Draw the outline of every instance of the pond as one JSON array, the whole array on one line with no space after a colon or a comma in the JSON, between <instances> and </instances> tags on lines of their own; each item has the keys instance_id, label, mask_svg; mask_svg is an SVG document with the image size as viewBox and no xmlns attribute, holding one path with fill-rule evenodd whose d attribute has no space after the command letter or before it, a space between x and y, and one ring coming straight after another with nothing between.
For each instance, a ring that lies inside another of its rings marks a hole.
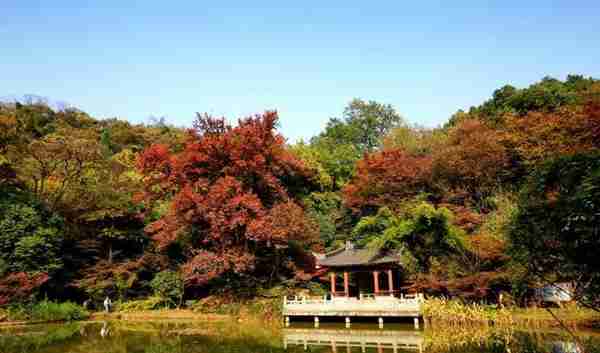
<instances>
[{"instance_id":1,"label":"pond","mask_svg":"<svg viewBox=\"0 0 600 353\"><path fill-rule=\"evenodd\" d=\"M578 345L582 345L586 352L600 352L600 332L577 332L577 341L569 334L559 330L551 331L527 331L481 327L467 329L461 328L428 328L424 330L415 330L406 325L398 324L379 329L374 324L358 324L349 329L335 323L324 323L317 330L308 324L295 324L288 328L262 323L212 322L208 323L165 321L149 321L139 322L110 321L97 322L26 326L0 329L0 353L34 352L49 353L83 352L88 353L132 352L157 353L223 353L302 352L306 351L327 353L348 352L446 352L464 353L485 352L540 352L567 353L582 352Z\"/></svg>"}]
</instances>

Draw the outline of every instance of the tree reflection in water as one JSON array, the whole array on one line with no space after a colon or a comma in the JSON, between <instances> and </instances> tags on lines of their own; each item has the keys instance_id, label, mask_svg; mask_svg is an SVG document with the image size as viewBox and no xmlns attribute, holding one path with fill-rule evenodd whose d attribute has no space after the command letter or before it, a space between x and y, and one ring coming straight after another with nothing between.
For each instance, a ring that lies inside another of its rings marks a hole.
<instances>
[{"instance_id":1,"label":"tree reflection in water","mask_svg":"<svg viewBox=\"0 0 600 353\"><path fill-rule=\"evenodd\" d=\"M0 353L51 353L74 352L99 353L122 352L151 353L298 353L306 351L322 353L394 352L487 353L516 353L523 352L582 353L569 336L559 331L540 331L528 332L486 327L454 328L432 328L422 331L399 329L388 329L380 330L375 327L362 327L356 326L351 329L326 325L320 329L294 327L285 329L261 322L240 324L233 322L191 323L181 322L135 322L112 321L103 323L39 325L0 329ZM591 332L579 335L587 353L600 353L600 334Z\"/></svg>"}]
</instances>

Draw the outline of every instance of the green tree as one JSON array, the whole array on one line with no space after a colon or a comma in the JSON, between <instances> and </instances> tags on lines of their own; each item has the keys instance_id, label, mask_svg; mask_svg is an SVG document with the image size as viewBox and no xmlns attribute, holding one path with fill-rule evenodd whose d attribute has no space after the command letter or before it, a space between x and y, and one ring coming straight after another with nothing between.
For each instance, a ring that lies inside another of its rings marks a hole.
<instances>
[{"instance_id":1,"label":"green tree","mask_svg":"<svg viewBox=\"0 0 600 353\"><path fill-rule=\"evenodd\" d=\"M452 214L447 208L438 208L426 202L416 202L406 204L398 214L385 207L380 208L376 215L362 218L355 227L352 233L355 240L372 248L390 250L405 250L413 256L422 272L428 272L435 258L443 258L464 251L465 245L463 232L452 224Z\"/></svg>"},{"instance_id":2,"label":"green tree","mask_svg":"<svg viewBox=\"0 0 600 353\"><path fill-rule=\"evenodd\" d=\"M521 116L531 112L552 113L563 107L581 103L588 91L598 80L591 78L586 78L580 75L569 75L565 81L558 80L551 77L547 77L521 90L510 85L506 85L494 91L492 98L477 106L471 107L467 113L460 110L450 118L448 126L454 125L466 116L480 119L492 125L503 125L505 114Z\"/></svg>"},{"instance_id":3,"label":"green tree","mask_svg":"<svg viewBox=\"0 0 600 353\"><path fill-rule=\"evenodd\" d=\"M24 192L10 188L2 188L0 194L0 258L4 259L7 266L7 270L11 272L45 272L51 274L55 273L63 267L61 249L63 240L62 235L63 222L61 218L49 212L38 202Z\"/></svg>"},{"instance_id":4,"label":"green tree","mask_svg":"<svg viewBox=\"0 0 600 353\"><path fill-rule=\"evenodd\" d=\"M390 104L382 104L375 101L366 101L354 98L344 110L344 121L333 119L329 122L325 133L334 136L340 132L340 140L346 140L356 145L361 152L371 152L380 146L381 142L381 138L388 134L391 129L397 126L405 124L402 118Z\"/></svg>"},{"instance_id":5,"label":"green tree","mask_svg":"<svg viewBox=\"0 0 600 353\"><path fill-rule=\"evenodd\" d=\"M600 246L600 154L592 153L559 158L548 162L533 174L521 193L517 212L511 225L509 233L511 252L513 259L527 267L532 279L544 284L555 282L573 281L577 284L576 291L577 297L581 302L595 306L600 306L600 266L597 251Z\"/></svg>"},{"instance_id":6,"label":"green tree","mask_svg":"<svg viewBox=\"0 0 600 353\"><path fill-rule=\"evenodd\" d=\"M153 290L155 295L161 298L171 306L178 306L182 303L184 291L184 282L180 273L172 271L163 271L156 274L152 280L150 285Z\"/></svg>"},{"instance_id":7,"label":"green tree","mask_svg":"<svg viewBox=\"0 0 600 353\"><path fill-rule=\"evenodd\" d=\"M332 187L337 190L344 186L353 176L356 161L360 159L365 152L371 152L381 146L383 137L388 134L392 128L404 125L403 119L394 109L391 105L370 101L366 102L359 99L354 99L346 106L342 119L336 118L330 119L324 132L312 138L310 145L315 151L316 156L320 164L330 176L332 180Z\"/></svg>"}]
</instances>

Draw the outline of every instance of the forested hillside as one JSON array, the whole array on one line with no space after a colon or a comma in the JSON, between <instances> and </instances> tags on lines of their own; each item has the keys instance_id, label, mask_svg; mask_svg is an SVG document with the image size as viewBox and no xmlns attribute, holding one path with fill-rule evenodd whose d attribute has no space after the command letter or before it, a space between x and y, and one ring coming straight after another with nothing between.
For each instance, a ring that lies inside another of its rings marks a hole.
<instances>
[{"instance_id":1,"label":"forested hillside","mask_svg":"<svg viewBox=\"0 0 600 353\"><path fill-rule=\"evenodd\" d=\"M407 271L407 289L474 299L493 299L502 290L521 302L528 286L545 281L577 280L579 294L589 302L597 301L600 267L595 253L600 244L600 80L571 75L564 81L546 78L526 88L502 87L481 105L456 112L442 128L427 128L410 125L391 105L355 99L315 137L291 145L278 131L278 113L267 111L231 124L227 120L198 114L192 128L176 128L163 121L137 125L118 119L99 120L77 109L53 109L42 102L7 102L0 105L0 304L31 300L32 296L79 300L109 295L123 300L148 296L170 280L183 284L187 298L227 292L251 293L282 283L292 287L315 279L312 252L335 249L348 239L364 246L401 251Z\"/></svg>"}]
</instances>

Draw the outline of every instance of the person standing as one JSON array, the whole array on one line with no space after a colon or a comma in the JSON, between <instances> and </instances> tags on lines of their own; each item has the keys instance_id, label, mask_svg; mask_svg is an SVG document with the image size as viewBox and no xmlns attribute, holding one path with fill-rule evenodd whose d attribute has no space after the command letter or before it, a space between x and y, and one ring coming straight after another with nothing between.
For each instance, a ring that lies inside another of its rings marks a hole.
<instances>
[{"instance_id":1,"label":"person standing","mask_svg":"<svg viewBox=\"0 0 600 353\"><path fill-rule=\"evenodd\" d=\"M112 303L109 297L107 295L104 301L104 304L105 312L110 312L112 304Z\"/></svg>"}]
</instances>

